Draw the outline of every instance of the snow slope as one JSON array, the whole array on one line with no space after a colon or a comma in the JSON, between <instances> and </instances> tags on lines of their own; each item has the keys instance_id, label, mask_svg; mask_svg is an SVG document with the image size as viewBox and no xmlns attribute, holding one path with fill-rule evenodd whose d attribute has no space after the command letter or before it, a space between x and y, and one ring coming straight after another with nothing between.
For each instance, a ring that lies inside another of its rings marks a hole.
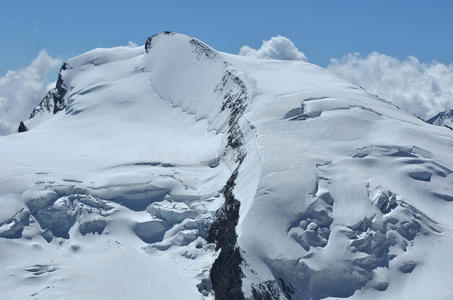
<instances>
[{"instance_id":1,"label":"snow slope","mask_svg":"<svg viewBox=\"0 0 453 300\"><path fill-rule=\"evenodd\" d=\"M183 35L165 32L148 38L144 46L93 50L67 61L60 71L59 80L25 123L29 131L0 138L0 267L0 299L125 299L320 299L324 298L379 299L449 299L453 297L453 264L449 258L453 250L453 181L452 132L446 128L429 125L318 67L302 61L263 60L218 52L196 39Z\"/></svg>"}]
</instances>

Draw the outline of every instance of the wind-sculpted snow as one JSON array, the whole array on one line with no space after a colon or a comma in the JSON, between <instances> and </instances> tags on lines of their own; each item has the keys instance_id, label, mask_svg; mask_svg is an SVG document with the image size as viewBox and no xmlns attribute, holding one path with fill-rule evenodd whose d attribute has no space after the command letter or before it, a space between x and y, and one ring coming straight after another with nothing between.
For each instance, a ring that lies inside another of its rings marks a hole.
<instances>
[{"instance_id":1,"label":"wind-sculpted snow","mask_svg":"<svg viewBox=\"0 0 453 300\"><path fill-rule=\"evenodd\" d=\"M354 299L448 299L452 297L453 266L450 259L453 248L452 228L453 200L453 135L448 129L427 124L321 68L302 61L265 60L222 53L194 38L171 32L162 32L147 39L144 46L93 50L68 60L61 69L57 83L24 123L27 131L0 138L0 246L1 252L0 299L44 299L315 299L347 297Z\"/></svg>"}]
</instances>

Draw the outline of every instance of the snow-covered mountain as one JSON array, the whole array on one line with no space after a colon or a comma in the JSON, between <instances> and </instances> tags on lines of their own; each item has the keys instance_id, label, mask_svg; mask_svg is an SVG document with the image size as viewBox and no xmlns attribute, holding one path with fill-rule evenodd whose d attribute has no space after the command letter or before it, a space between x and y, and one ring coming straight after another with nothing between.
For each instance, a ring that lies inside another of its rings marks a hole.
<instances>
[{"instance_id":1,"label":"snow-covered mountain","mask_svg":"<svg viewBox=\"0 0 453 300\"><path fill-rule=\"evenodd\" d=\"M427 119L427 123L428 123L439 126L445 126L451 129L453 128L453 108L452 110L448 110L443 112L441 112L436 115L428 120Z\"/></svg>"},{"instance_id":2,"label":"snow-covered mountain","mask_svg":"<svg viewBox=\"0 0 453 300\"><path fill-rule=\"evenodd\" d=\"M144 46L93 50L68 60L61 69L55 89L51 90L24 123L28 131L0 138L0 299L307 299L452 299L453 263L453 174L453 133L446 128L430 125L332 74L323 68L301 61L264 60L218 52L195 38L168 32L149 37Z\"/></svg>"}]
</instances>

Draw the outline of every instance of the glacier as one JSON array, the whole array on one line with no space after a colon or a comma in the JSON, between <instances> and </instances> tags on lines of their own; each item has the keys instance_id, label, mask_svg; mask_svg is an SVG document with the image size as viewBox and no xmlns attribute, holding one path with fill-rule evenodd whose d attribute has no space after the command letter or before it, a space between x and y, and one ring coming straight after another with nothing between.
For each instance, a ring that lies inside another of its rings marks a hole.
<instances>
[{"instance_id":1,"label":"glacier","mask_svg":"<svg viewBox=\"0 0 453 300\"><path fill-rule=\"evenodd\" d=\"M0 137L0 299L336 299L453 299L453 263L450 257L453 252L453 156L453 132L447 128L431 125L320 67L304 61L283 61L240 56L221 52L195 38L171 32L162 32L148 38L144 45L92 50L65 62L60 70L56 84L23 122L26 129L19 133Z\"/></svg>"}]
</instances>

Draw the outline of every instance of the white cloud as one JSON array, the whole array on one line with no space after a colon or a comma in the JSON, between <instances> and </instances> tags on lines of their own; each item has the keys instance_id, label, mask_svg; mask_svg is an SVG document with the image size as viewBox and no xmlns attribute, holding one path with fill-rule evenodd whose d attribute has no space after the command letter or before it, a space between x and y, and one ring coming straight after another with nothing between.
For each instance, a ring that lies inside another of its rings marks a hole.
<instances>
[{"instance_id":1,"label":"white cloud","mask_svg":"<svg viewBox=\"0 0 453 300\"><path fill-rule=\"evenodd\" d=\"M410 56L406 59L402 60L372 51L368 56L364 57L357 53L348 55L340 59L331 59L328 69L357 85L361 86L370 92L392 102L399 107L420 117L426 119L442 111L453 109L453 64L447 65L435 61L430 64L421 63L417 58ZM299 51L292 41L282 36L276 36L262 43L260 49L254 49L248 46L243 46L240 50L240 55L257 57L266 59L297 60L307 61L305 54Z\"/></svg>"},{"instance_id":2,"label":"white cloud","mask_svg":"<svg viewBox=\"0 0 453 300\"><path fill-rule=\"evenodd\" d=\"M382 98L390 101L401 108L425 119L431 117L441 111L453 108L453 65L447 65L433 61L431 64L420 63L417 58L410 56L406 59L401 61L396 58L375 52L371 52L368 56L364 57L357 53L348 55L339 60L332 59L328 69L352 82L354 84L361 86L370 92L376 94Z\"/></svg>"},{"instance_id":3,"label":"white cloud","mask_svg":"<svg viewBox=\"0 0 453 300\"><path fill-rule=\"evenodd\" d=\"M135 42L131 41L128 41L128 47L137 47L138 46Z\"/></svg>"},{"instance_id":4,"label":"white cloud","mask_svg":"<svg viewBox=\"0 0 453 300\"><path fill-rule=\"evenodd\" d=\"M49 88L49 82L48 77L60 67L62 63L61 59L53 58L43 49L34 60L27 67L12 71L8 71L4 76L0 77L0 135L8 134L16 131L20 121L28 118L33 108L38 104Z\"/></svg>"},{"instance_id":5,"label":"white cloud","mask_svg":"<svg viewBox=\"0 0 453 300\"><path fill-rule=\"evenodd\" d=\"M260 49L254 49L248 46L241 47L239 54L245 56L251 56L259 58L268 59L291 60L296 60L307 61L305 54L297 49L297 48L291 40L285 37L281 36L277 36L270 39L271 40L263 41Z\"/></svg>"}]
</instances>

